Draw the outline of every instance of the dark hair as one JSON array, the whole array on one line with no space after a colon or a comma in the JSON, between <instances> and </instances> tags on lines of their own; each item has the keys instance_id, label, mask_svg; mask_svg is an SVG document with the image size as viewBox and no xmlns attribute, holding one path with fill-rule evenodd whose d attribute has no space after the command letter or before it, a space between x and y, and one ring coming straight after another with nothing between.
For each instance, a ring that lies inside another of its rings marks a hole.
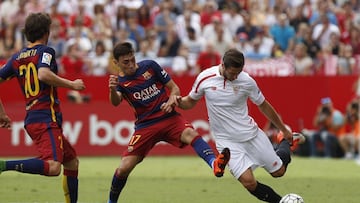
<instances>
[{"instance_id":1,"label":"dark hair","mask_svg":"<svg viewBox=\"0 0 360 203\"><path fill-rule=\"evenodd\" d=\"M33 43L38 40L44 37L44 35L49 34L50 32L50 26L52 22L50 17L49 14L45 13L32 13L27 16L25 23L25 26L23 30L23 32L25 36L28 41Z\"/></svg>"},{"instance_id":2,"label":"dark hair","mask_svg":"<svg viewBox=\"0 0 360 203\"><path fill-rule=\"evenodd\" d=\"M129 54L134 53L134 50L131 43L127 42L122 42L124 43L119 43L116 45L115 46L113 50L113 56L115 60L118 60L120 56L128 55Z\"/></svg>"},{"instance_id":3,"label":"dark hair","mask_svg":"<svg viewBox=\"0 0 360 203\"><path fill-rule=\"evenodd\" d=\"M244 65L244 61L245 61L243 53L236 49L230 49L226 51L223 57L223 63L225 68L230 68L228 67L236 68L240 68L242 69Z\"/></svg>"}]
</instances>

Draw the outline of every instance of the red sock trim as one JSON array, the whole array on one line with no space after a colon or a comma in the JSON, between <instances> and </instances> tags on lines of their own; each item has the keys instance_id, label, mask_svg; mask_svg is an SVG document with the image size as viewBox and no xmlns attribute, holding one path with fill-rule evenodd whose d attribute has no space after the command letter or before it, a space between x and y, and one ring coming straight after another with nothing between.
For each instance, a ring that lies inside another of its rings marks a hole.
<instances>
[{"instance_id":1,"label":"red sock trim","mask_svg":"<svg viewBox=\"0 0 360 203\"><path fill-rule=\"evenodd\" d=\"M198 135L191 141L190 145L193 146L193 143L197 141L198 139L202 139L203 138L199 135Z\"/></svg>"},{"instance_id":2,"label":"red sock trim","mask_svg":"<svg viewBox=\"0 0 360 203\"><path fill-rule=\"evenodd\" d=\"M78 177L78 170L70 170L64 169L63 175L64 174L65 176L74 177Z\"/></svg>"}]
</instances>

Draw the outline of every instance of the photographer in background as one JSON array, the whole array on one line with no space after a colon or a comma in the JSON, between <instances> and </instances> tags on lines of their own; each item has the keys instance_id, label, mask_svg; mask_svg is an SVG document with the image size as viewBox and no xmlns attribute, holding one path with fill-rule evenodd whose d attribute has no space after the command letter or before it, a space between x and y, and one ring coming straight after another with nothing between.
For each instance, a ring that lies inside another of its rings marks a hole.
<instances>
[{"instance_id":1,"label":"photographer in background","mask_svg":"<svg viewBox=\"0 0 360 203\"><path fill-rule=\"evenodd\" d=\"M317 157L321 156L328 157L343 157L343 152L340 146L338 137L341 135L344 130L344 122L345 120L343 114L339 110L335 109L331 100L329 97L321 98L321 104L318 108L314 120L314 126L319 130L313 134L311 138L311 155Z\"/></svg>"},{"instance_id":2,"label":"photographer in background","mask_svg":"<svg viewBox=\"0 0 360 203\"><path fill-rule=\"evenodd\" d=\"M360 128L359 117L359 101L357 100L353 100L355 101L351 101L347 108L346 115L346 123L345 121L346 129L343 135L339 138L340 144L345 154L344 158L348 159L352 159L355 158L355 154L358 154L359 145L360 131L359 133Z\"/></svg>"}]
</instances>

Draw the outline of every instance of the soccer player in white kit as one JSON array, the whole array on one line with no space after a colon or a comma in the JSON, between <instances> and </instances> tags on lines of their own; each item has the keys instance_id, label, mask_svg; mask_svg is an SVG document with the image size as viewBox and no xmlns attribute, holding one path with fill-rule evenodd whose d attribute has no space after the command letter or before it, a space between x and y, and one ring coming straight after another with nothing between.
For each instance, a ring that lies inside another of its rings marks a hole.
<instances>
[{"instance_id":1,"label":"soccer player in white kit","mask_svg":"<svg viewBox=\"0 0 360 203\"><path fill-rule=\"evenodd\" d=\"M293 142L297 142L305 138L300 134L294 135L286 127L277 112L265 98L254 79L245 72L243 72L244 61L244 57L242 53L235 49L230 49L225 53L221 64L207 69L201 72L198 76L189 94L181 99L180 95L175 105L183 109L188 109L193 108L200 99L205 96L210 126L215 139L217 149L220 151L226 147L230 149L231 155L228 165L231 173L252 195L263 201L277 203L281 200L281 196L274 191L271 187L257 181L254 176L253 170L258 167L262 167L274 177L280 177L285 174L287 166L291 160L290 154L291 154L290 146ZM265 133L260 129L255 121L248 113L247 99L249 99L258 106L262 113L282 131L283 137L280 142L279 147L275 150Z\"/></svg>"}]
</instances>

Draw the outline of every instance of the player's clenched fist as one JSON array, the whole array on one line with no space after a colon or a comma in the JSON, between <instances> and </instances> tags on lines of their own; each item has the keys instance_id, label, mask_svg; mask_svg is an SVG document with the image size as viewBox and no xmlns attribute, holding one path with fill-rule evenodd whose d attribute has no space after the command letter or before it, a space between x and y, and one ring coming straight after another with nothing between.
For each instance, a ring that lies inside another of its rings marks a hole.
<instances>
[{"instance_id":1,"label":"player's clenched fist","mask_svg":"<svg viewBox=\"0 0 360 203\"><path fill-rule=\"evenodd\" d=\"M82 79L77 79L73 81L73 89L76 90L84 90L85 88L85 87L84 83Z\"/></svg>"},{"instance_id":2,"label":"player's clenched fist","mask_svg":"<svg viewBox=\"0 0 360 203\"><path fill-rule=\"evenodd\" d=\"M111 89L115 89L118 84L118 77L114 75L110 75L109 78L109 88Z\"/></svg>"}]
</instances>

